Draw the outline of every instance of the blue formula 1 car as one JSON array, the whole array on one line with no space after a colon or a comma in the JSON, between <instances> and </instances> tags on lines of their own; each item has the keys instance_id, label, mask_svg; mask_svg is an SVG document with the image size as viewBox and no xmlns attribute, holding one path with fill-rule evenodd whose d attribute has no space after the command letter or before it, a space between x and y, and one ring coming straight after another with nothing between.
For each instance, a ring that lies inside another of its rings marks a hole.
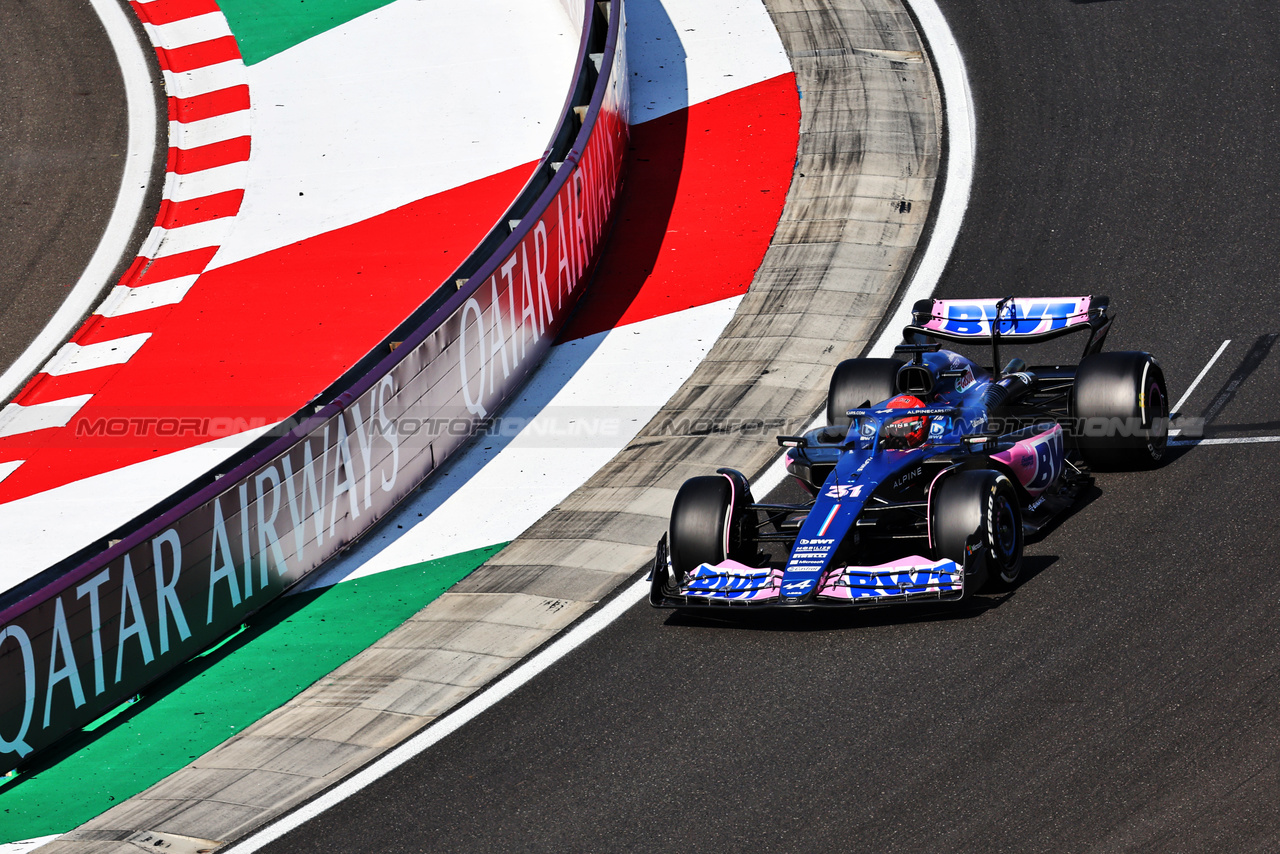
<instances>
[{"instance_id":1,"label":"blue formula 1 car","mask_svg":"<svg viewBox=\"0 0 1280 854\"><path fill-rule=\"evenodd\" d=\"M1070 507L1092 479L1089 470L1146 468L1158 465L1165 453L1169 416L1165 381L1156 359L1146 352L1101 352L1111 321L1106 297L1006 299L995 300L922 300L913 306L913 320L894 359L853 359L838 364L830 380L826 427L780 439L787 467L812 497L806 504L758 504L744 475L729 469L686 481L675 497L668 532L660 541L651 579L650 604L666 608L721 608L854 606L961 599L975 591L1010 587L1019 579L1024 541ZM999 371L1001 344L1045 341L1074 333L1088 333L1078 365L1029 367L1018 358ZM940 341L991 346L992 369L941 346Z\"/></svg>"}]
</instances>

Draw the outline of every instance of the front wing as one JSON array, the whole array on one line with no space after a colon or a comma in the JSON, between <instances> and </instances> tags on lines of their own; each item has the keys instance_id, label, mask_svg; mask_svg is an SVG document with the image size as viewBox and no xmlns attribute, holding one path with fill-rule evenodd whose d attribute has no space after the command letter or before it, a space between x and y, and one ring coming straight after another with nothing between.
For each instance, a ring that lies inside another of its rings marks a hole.
<instances>
[{"instance_id":1,"label":"front wing","mask_svg":"<svg viewBox=\"0 0 1280 854\"><path fill-rule=\"evenodd\" d=\"M716 564L702 564L681 581L675 581L665 534L659 543L651 576L650 605L663 608L787 607L843 607L911 603L927 601L955 601L964 598L966 567L951 560L932 560L919 556L911 556L873 566L844 566L826 570L816 584L795 585L808 591L799 596L789 591L782 568L775 567L751 567L729 559ZM978 549L974 548L965 550L971 555Z\"/></svg>"}]
</instances>

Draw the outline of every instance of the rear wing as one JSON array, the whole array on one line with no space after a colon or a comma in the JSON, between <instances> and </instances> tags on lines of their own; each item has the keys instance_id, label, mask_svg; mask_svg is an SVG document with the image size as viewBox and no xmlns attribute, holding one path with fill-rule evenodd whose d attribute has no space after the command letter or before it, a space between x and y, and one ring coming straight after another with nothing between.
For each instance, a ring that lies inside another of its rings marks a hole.
<instances>
[{"instance_id":1,"label":"rear wing","mask_svg":"<svg viewBox=\"0 0 1280 854\"><path fill-rule=\"evenodd\" d=\"M917 301L913 307L913 323L904 329L904 336L909 342L913 335L924 335L935 339L964 344L992 343L998 363L998 346L1001 341L1024 343L1045 341L1084 330L1090 333L1085 349L1085 356L1100 351L1112 319L1108 314L1109 296L1007 298L1000 299L929 299Z\"/></svg>"},{"instance_id":2,"label":"rear wing","mask_svg":"<svg viewBox=\"0 0 1280 854\"><path fill-rule=\"evenodd\" d=\"M996 336L1003 340L1036 341L1051 339L1083 329L1096 328L1107 321L1108 297L1087 296L1082 297L981 299L919 300L913 307L913 325L908 327L909 331L959 343L984 343Z\"/></svg>"}]
</instances>

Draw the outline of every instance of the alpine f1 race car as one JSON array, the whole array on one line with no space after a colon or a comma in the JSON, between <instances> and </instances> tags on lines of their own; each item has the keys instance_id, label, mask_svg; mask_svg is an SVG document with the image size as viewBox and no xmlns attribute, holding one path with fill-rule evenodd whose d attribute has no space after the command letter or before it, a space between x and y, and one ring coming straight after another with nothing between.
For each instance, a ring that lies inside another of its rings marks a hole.
<instances>
[{"instance_id":1,"label":"alpine f1 race car","mask_svg":"<svg viewBox=\"0 0 1280 854\"><path fill-rule=\"evenodd\" d=\"M1025 541L1067 510L1092 480L1090 470L1150 468L1160 463L1166 450L1169 415L1165 382L1157 359L1145 352L1101 352L1112 321L1107 297L922 300L913 305L913 318L893 359L853 359L839 363L830 379L826 425L799 436L780 436L786 467L812 498L802 505L758 503L744 475L730 469L686 480L675 497L668 532L659 543L651 580L650 603L663 609L856 606L961 599L975 591L1006 589L1019 579ZM999 367L1001 344L1042 342L1076 333L1088 335L1078 365L1029 367L1018 357ZM990 346L991 368L942 347L941 342Z\"/></svg>"}]
</instances>

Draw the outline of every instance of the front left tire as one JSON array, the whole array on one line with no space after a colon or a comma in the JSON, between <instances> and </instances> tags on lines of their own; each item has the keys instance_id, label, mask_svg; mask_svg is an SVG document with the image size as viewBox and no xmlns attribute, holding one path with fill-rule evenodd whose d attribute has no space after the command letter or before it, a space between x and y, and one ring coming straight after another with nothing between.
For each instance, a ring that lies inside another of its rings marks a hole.
<instances>
[{"instance_id":1,"label":"front left tire","mask_svg":"<svg viewBox=\"0 0 1280 854\"><path fill-rule=\"evenodd\" d=\"M967 591L972 577L975 589L1006 589L1015 585L1022 571L1024 538L1018 495L1008 477L1001 473L984 469L958 472L944 478L935 489L930 502L930 536L936 558L948 558L964 566L970 540L976 534L979 538L978 548L971 558L972 573L965 578Z\"/></svg>"}]
</instances>

